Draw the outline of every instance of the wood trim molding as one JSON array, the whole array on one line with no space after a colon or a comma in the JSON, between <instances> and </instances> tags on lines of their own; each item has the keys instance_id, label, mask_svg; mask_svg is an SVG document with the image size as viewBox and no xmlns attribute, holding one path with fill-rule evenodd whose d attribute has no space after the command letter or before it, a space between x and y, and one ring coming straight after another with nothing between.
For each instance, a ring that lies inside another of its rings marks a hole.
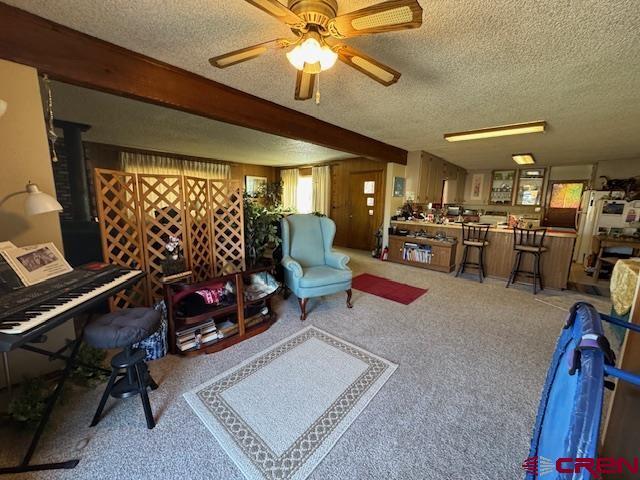
<instances>
[{"instance_id":1,"label":"wood trim molding","mask_svg":"<svg viewBox=\"0 0 640 480\"><path fill-rule=\"evenodd\" d=\"M0 2L0 18L4 19L0 34L0 58L31 66L54 79L73 84L168 107L216 120L314 144L364 157L402 164L406 164L407 151L384 143L235 89L187 71L77 31Z\"/></svg>"}]
</instances>

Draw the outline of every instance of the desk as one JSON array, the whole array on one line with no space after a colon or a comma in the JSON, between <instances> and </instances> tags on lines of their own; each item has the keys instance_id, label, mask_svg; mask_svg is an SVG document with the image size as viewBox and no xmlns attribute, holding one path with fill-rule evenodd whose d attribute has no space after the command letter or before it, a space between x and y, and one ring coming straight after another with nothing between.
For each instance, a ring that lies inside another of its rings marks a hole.
<instances>
[{"instance_id":1,"label":"desk","mask_svg":"<svg viewBox=\"0 0 640 480\"><path fill-rule=\"evenodd\" d=\"M615 265L618 259L617 257L604 257L604 251L606 248L617 247L625 247L632 248L634 256L637 256L640 249L640 239L633 237L615 237L604 235L598 235L593 237L593 243L592 241L593 250L598 252L593 278L597 282L602 266L603 262Z\"/></svg>"}]
</instances>

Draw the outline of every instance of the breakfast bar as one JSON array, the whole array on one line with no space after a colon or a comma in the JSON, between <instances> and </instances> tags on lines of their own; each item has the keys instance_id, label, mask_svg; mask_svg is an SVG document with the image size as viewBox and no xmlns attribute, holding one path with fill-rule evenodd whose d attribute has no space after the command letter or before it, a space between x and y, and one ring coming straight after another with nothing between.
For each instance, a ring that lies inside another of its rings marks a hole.
<instances>
[{"instance_id":1,"label":"breakfast bar","mask_svg":"<svg viewBox=\"0 0 640 480\"><path fill-rule=\"evenodd\" d=\"M389 237L389 260L426 268L433 268L428 263L420 263L403 259L404 243L422 243L423 238L426 242L437 242L442 245L450 245L451 259L451 269L434 268L441 271L452 271L454 266L459 264L462 259L463 249L454 247L462 244L462 228L460 223L437 224L414 220L410 221L391 221L391 229ZM551 228L547 230L544 245L547 249L542 258L542 276L545 287L556 289L566 289L569 276L576 235L575 231L557 230ZM513 267L514 254L513 243L513 231L508 228L491 227L488 233L487 239L489 243L485 250L484 264L486 276L507 280ZM531 259L523 258L522 270L532 270Z\"/></svg>"}]
</instances>

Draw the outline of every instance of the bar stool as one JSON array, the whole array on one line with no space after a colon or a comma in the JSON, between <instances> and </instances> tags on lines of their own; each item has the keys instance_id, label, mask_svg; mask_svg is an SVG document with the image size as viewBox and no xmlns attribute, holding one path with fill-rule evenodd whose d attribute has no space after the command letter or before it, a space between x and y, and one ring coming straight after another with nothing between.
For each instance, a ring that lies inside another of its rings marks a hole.
<instances>
[{"instance_id":1,"label":"bar stool","mask_svg":"<svg viewBox=\"0 0 640 480\"><path fill-rule=\"evenodd\" d=\"M539 281L540 290L544 290L541 268L541 255L548 250L544 245L544 241L547 229L543 227L535 228L527 228L513 227L514 241L514 250L516 254L512 271L506 285L507 288L516 281L518 274L523 274L533 276L533 293L537 295L537 287ZM533 255L533 271L525 271L520 269L521 262L523 254L528 254Z\"/></svg>"},{"instance_id":2,"label":"bar stool","mask_svg":"<svg viewBox=\"0 0 640 480\"><path fill-rule=\"evenodd\" d=\"M484 268L484 248L489 245L487 237L490 226L489 224L466 223L462 223L462 229L464 250L462 260L456 273L456 277L463 273L466 267L469 266L478 269L479 280L482 284L485 275ZM478 248L478 262L470 262L467 260L468 256L468 252L470 248Z\"/></svg>"},{"instance_id":3,"label":"bar stool","mask_svg":"<svg viewBox=\"0 0 640 480\"><path fill-rule=\"evenodd\" d=\"M85 329L84 339L90 345L97 348L106 349L122 348L123 350L112 358L111 362L112 372L91 424L93 427L100 421L101 415L109 396L116 398L126 398L136 395L140 395L148 429L154 428L155 424L147 392L147 387L154 391L158 387L150 375L145 362L145 350L137 348L133 349L133 345L153 334L159 328L161 315L159 311L147 308L130 308L116 311L102 316L88 323Z\"/></svg>"}]
</instances>

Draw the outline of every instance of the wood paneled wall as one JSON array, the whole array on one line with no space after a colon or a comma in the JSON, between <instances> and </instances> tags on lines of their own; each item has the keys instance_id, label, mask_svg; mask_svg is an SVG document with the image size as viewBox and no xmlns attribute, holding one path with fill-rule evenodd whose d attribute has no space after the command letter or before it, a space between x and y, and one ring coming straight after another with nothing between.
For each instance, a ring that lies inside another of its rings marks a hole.
<instances>
[{"instance_id":1,"label":"wood paneled wall","mask_svg":"<svg viewBox=\"0 0 640 480\"><path fill-rule=\"evenodd\" d=\"M349 181L350 173L357 172L365 172L378 170L382 172L383 183L386 176L386 162L382 162L361 158L354 158L331 163L331 217L336 224L336 237L333 244L340 246L348 246L349 218L348 206L349 196ZM383 219L383 204L379 204L375 209L376 213L375 224L381 226ZM376 186L381 192L385 191L385 185Z\"/></svg>"},{"instance_id":2,"label":"wood paneled wall","mask_svg":"<svg viewBox=\"0 0 640 480\"><path fill-rule=\"evenodd\" d=\"M119 157L119 152L123 150L141 153L145 153L159 155L165 155L169 157L184 158L185 160L209 162L224 163L230 163L231 179L242 180L243 184L245 175L260 176L267 177L268 181L271 182L276 180L277 167L249 164L242 164L232 163L214 159L180 155L166 152L154 152L146 150L131 148L99 143L88 142L84 142L87 155L88 166L91 171L95 168L99 168L115 170L120 170L121 168Z\"/></svg>"},{"instance_id":3,"label":"wood paneled wall","mask_svg":"<svg viewBox=\"0 0 640 480\"><path fill-rule=\"evenodd\" d=\"M277 177L276 169L275 167L249 164L235 164L231 166L231 178L241 180L244 182L245 175L266 177L269 183L275 181Z\"/></svg>"}]
</instances>

